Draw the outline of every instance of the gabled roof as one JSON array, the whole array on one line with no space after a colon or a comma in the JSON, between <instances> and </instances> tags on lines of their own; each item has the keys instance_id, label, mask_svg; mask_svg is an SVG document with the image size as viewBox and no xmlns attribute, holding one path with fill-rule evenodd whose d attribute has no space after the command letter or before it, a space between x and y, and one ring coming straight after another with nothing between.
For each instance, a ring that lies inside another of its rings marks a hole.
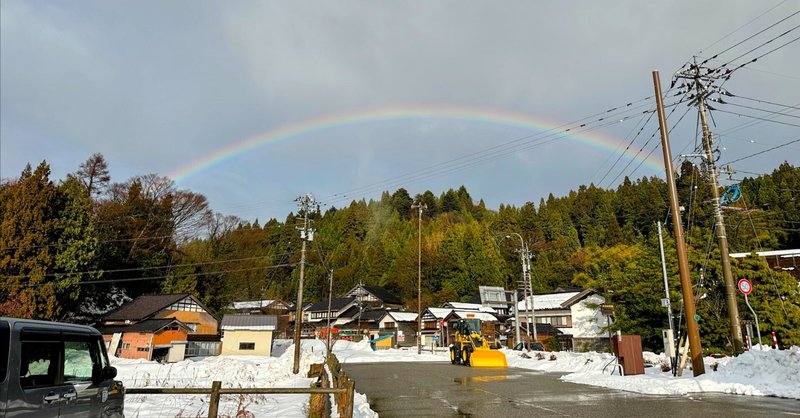
<instances>
[{"instance_id":1,"label":"gabled roof","mask_svg":"<svg viewBox=\"0 0 800 418\"><path fill-rule=\"evenodd\" d=\"M574 296L568 299L560 305L564 308L568 308L594 293L597 293L592 289L587 289L580 292Z\"/></svg>"},{"instance_id":2,"label":"gabled roof","mask_svg":"<svg viewBox=\"0 0 800 418\"><path fill-rule=\"evenodd\" d=\"M336 312L355 302L355 298L351 297L347 297L343 298L333 298L331 301L331 311ZM327 312L328 308L328 300L324 299L313 304L304 310L307 312Z\"/></svg>"},{"instance_id":3,"label":"gabled roof","mask_svg":"<svg viewBox=\"0 0 800 418\"><path fill-rule=\"evenodd\" d=\"M496 313L498 311L488 306L484 306L479 303L474 303L452 302L446 302L443 306L443 308L450 308L458 310L472 310L492 313Z\"/></svg>"},{"instance_id":4,"label":"gabled roof","mask_svg":"<svg viewBox=\"0 0 800 418\"><path fill-rule=\"evenodd\" d=\"M463 319L472 318L481 320L483 322L497 322L498 320L495 316L489 313L476 311L452 310L451 314L447 315L447 318L456 318Z\"/></svg>"},{"instance_id":5,"label":"gabled roof","mask_svg":"<svg viewBox=\"0 0 800 418\"><path fill-rule=\"evenodd\" d=\"M195 301L205 308L199 301L190 294L186 293L180 294L154 295L146 295L140 296L129 302L123 304L101 318L105 321L117 321L121 320L140 321L150 317L159 311L187 297L192 297Z\"/></svg>"},{"instance_id":6,"label":"gabled roof","mask_svg":"<svg viewBox=\"0 0 800 418\"><path fill-rule=\"evenodd\" d=\"M376 322L381 320L385 315L387 311L384 309L371 309L369 310L365 310L354 316L353 319L357 321L366 322Z\"/></svg>"},{"instance_id":7,"label":"gabled roof","mask_svg":"<svg viewBox=\"0 0 800 418\"><path fill-rule=\"evenodd\" d=\"M431 314L435 317L439 319L442 319L448 315L453 311L453 309L447 308L440 308L430 307L426 309L426 311ZM423 317L425 316L425 312L423 312Z\"/></svg>"},{"instance_id":8,"label":"gabled roof","mask_svg":"<svg viewBox=\"0 0 800 418\"><path fill-rule=\"evenodd\" d=\"M580 293L581 292L566 292L562 293L554 293L533 295L533 307L535 311L546 310L554 310L567 309L561 305L566 301ZM517 303L517 306L520 311L524 311L526 307L526 303L524 299ZM530 309L530 295L528 301L528 309Z\"/></svg>"},{"instance_id":9,"label":"gabled roof","mask_svg":"<svg viewBox=\"0 0 800 418\"><path fill-rule=\"evenodd\" d=\"M417 322L417 313L415 312L391 311L387 311L384 317L389 316L395 320L395 322Z\"/></svg>"},{"instance_id":10,"label":"gabled roof","mask_svg":"<svg viewBox=\"0 0 800 418\"><path fill-rule=\"evenodd\" d=\"M228 309L238 310L249 309L255 309L270 308L273 304L289 306L279 300L266 299L262 300L238 301L231 304L226 307Z\"/></svg>"},{"instance_id":11,"label":"gabled roof","mask_svg":"<svg viewBox=\"0 0 800 418\"><path fill-rule=\"evenodd\" d=\"M223 330L275 330L277 327L277 316L273 315L224 315L222 319L221 328Z\"/></svg>"},{"instance_id":12,"label":"gabled roof","mask_svg":"<svg viewBox=\"0 0 800 418\"><path fill-rule=\"evenodd\" d=\"M387 304L401 305L402 301L396 296L385 288L374 286L358 285L348 292L348 296L353 296L360 289L362 289L376 298Z\"/></svg>"},{"instance_id":13,"label":"gabled roof","mask_svg":"<svg viewBox=\"0 0 800 418\"><path fill-rule=\"evenodd\" d=\"M174 323L188 331L191 329L186 324L174 318L164 318L162 319L151 319L142 321L134 324L121 326L102 326L97 328L102 334L107 335L115 333L134 332L156 332Z\"/></svg>"}]
</instances>

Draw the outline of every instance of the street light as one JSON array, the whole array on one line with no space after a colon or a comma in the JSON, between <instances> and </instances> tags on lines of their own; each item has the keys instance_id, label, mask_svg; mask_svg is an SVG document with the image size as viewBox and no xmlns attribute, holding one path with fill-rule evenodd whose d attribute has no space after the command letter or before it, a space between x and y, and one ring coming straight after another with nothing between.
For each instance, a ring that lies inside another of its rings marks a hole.
<instances>
[{"instance_id":1,"label":"street light","mask_svg":"<svg viewBox=\"0 0 800 418\"><path fill-rule=\"evenodd\" d=\"M517 237L520 241L521 247L520 252L522 267L524 296L525 300L525 308L528 314L527 329L529 339L531 335L531 320L535 321L535 312L532 288L532 284L530 270L530 262L531 254L529 248L520 234L515 232L510 232L504 238L511 238L512 235ZM537 341L537 332L535 322L533 325L533 340ZM528 288L530 291L530 310L528 310ZM515 308L517 308L516 301L515 303Z\"/></svg>"}]
</instances>

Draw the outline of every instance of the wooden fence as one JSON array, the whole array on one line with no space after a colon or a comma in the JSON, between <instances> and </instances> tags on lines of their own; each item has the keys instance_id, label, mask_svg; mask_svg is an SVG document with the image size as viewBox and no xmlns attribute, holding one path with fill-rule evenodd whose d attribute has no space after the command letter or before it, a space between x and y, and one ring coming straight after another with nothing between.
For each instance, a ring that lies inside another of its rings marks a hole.
<instances>
[{"instance_id":1,"label":"wooden fence","mask_svg":"<svg viewBox=\"0 0 800 418\"><path fill-rule=\"evenodd\" d=\"M126 388L125 393L130 394L174 394L210 395L208 418L218 418L220 395L288 394L309 394L311 398L311 406L309 416L326 417L330 416L330 406L327 401L330 394L334 394L338 411L340 418L352 418L355 385L341 369L338 360L331 354L326 361L333 376L332 385L322 363L313 365L308 377L319 377L319 381L308 388L222 388L222 381L213 381L211 388L199 388L195 387L179 388Z\"/></svg>"}]
</instances>

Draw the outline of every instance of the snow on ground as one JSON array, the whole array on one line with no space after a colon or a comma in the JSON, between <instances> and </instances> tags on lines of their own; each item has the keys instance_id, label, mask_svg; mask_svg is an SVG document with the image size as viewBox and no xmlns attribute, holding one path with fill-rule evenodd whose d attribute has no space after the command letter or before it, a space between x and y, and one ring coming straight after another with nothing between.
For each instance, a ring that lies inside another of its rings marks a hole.
<instances>
[{"instance_id":1,"label":"snow on ground","mask_svg":"<svg viewBox=\"0 0 800 418\"><path fill-rule=\"evenodd\" d=\"M800 346L787 350L754 350L733 358L705 358L706 373L694 379L689 367L682 377L673 377L671 372L661 372L661 364L669 362L664 356L644 352L645 363L654 365L645 369L645 375L628 376L610 375L612 355L608 353L540 352L524 352L502 349L510 367L564 374L562 380L577 383L646 394L673 395L701 392L713 392L759 396L772 396L800 399ZM294 347L291 340L275 340L272 357L244 356L222 356L193 359L171 364L162 364L141 360L113 359L112 363L118 370L118 378L128 387L210 387L213 380L221 380L224 387L308 387L313 379L305 378L310 364L324 362L325 342L321 340L303 340L301 347L300 374L292 374ZM221 398L220 415L234 417L306 417L309 399L308 395L228 395ZM184 416L205 416L208 406L208 397L199 395L130 395L126 396L125 414L129 417ZM416 347L373 351L368 341L356 342L335 341L333 351L341 363L396 362L448 362L449 356L446 347L432 351L429 346L418 356ZM366 418L378 417L370 408L365 395L355 393L354 416Z\"/></svg>"},{"instance_id":2,"label":"snow on ground","mask_svg":"<svg viewBox=\"0 0 800 418\"><path fill-rule=\"evenodd\" d=\"M300 362L300 374L292 374L294 349L291 340L279 340L273 357L255 356L219 356L191 359L176 363L164 364L150 361L112 358L112 365L118 369L117 380L122 381L126 388L141 387L201 387L210 388L213 380L221 380L223 387L289 387L308 388L315 379L306 378L310 365L324 362L325 348L324 343L314 340L302 340ZM269 395L222 395L220 405L219 416L238 417L306 417L309 403L309 395ZM209 395L137 395L127 394L125 401L125 417L185 417L206 416L208 408ZM370 409L365 396L357 393L355 397L354 416L366 418L378 417L376 413Z\"/></svg>"},{"instance_id":3,"label":"snow on ground","mask_svg":"<svg viewBox=\"0 0 800 418\"><path fill-rule=\"evenodd\" d=\"M651 353L645 353L645 363L654 364L654 367L646 367L644 375L624 376L610 374L611 366L603 369L614 357L608 353L570 353L566 352L546 353L536 356L537 352L526 353L529 358L522 357L520 352L504 350L510 366L541 371L566 373L561 379L565 381L647 394L668 395L680 395L699 392L714 392L732 394L760 396L771 396L800 399L800 347L795 346L788 350L753 350L733 358L716 359L709 357L704 358L705 374L695 378L688 366L681 377L673 377L671 372L662 372L661 363L669 364L667 358ZM556 360L550 360L552 355Z\"/></svg>"}]
</instances>

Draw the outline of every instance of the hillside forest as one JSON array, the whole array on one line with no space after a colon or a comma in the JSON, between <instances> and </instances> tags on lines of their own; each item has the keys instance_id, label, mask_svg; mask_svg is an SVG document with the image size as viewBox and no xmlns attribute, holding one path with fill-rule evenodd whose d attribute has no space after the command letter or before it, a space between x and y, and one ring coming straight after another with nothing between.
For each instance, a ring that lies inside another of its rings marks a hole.
<instances>
[{"instance_id":1,"label":"hillside forest","mask_svg":"<svg viewBox=\"0 0 800 418\"><path fill-rule=\"evenodd\" d=\"M334 295L340 295L359 283L385 287L405 301L409 310L416 311L418 255L418 218L411 205L416 202L427 205L421 220L421 261L423 306L437 306L446 301L466 301L484 284L514 289L520 277L519 239L509 233L520 233L533 252L532 279L534 292L548 292L560 287L594 288L616 307L613 331L642 335L646 348L661 348L661 329L667 327L667 314L661 303L664 292L656 222L663 222L668 276L673 307L682 305L665 181L655 178L625 179L615 190L583 185L564 196L552 196L520 206L504 205L493 211L463 186L437 194L427 191L412 197L404 188L384 192L379 200L355 200L343 207L319 207L307 214L316 233L308 245L304 292L306 302L319 300L328 296L328 272L332 270ZM284 219L248 220L212 211L204 195L177 188L171 179L154 174L140 175L121 182L112 181L109 164L101 154L93 155L63 179L53 179L47 162L26 167L18 178L4 179L0 187L0 315L91 322L100 314L141 294L191 292L218 313L232 301L276 298L294 303L299 279L302 213L289 213ZM800 169L785 162L770 173L739 179L740 198L725 202L724 210L731 253L800 248ZM703 347L709 351L729 351L724 287L713 227L712 191L700 168L688 162L680 165L677 181ZM770 269L762 257L733 260L734 279L749 278L755 287L749 301L759 315L762 335L775 330L782 344L800 344L800 295L796 276ZM739 310L743 319L752 319L741 295Z\"/></svg>"}]
</instances>

